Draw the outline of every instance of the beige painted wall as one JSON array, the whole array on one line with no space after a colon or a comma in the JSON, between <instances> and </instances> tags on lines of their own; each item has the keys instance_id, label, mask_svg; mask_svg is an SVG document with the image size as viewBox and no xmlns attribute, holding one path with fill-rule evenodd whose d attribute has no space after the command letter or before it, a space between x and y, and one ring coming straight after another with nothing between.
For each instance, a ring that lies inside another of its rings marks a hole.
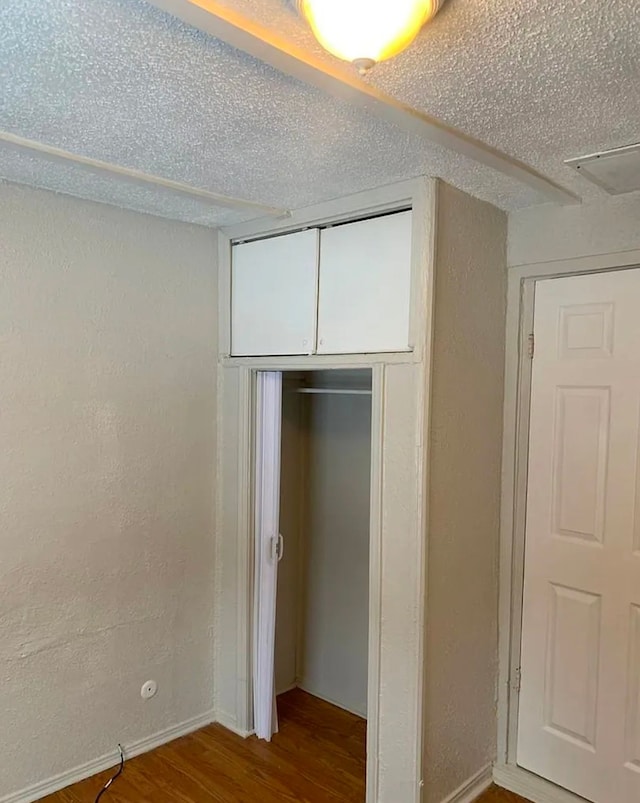
<instances>
[{"instance_id":1,"label":"beige painted wall","mask_svg":"<svg viewBox=\"0 0 640 803\"><path fill-rule=\"evenodd\" d=\"M629 251L640 248L640 193L607 198L597 203L561 207L554 205L546 205L509 214L508 265L513 266Z\"/></svg>"},{"instance_id":2,"label":"beige painted wall","mask_svg":"<svg viewBox=\"0 0 640 803\"><path fill-rule=\"evenodd\" d=\"M439 803L496 758L497 618L499 517L506 292L506 217L500 211L442 183L439 188L435 290L435 320L430 448L427 625L425 669L424 803Z\"/></svg>"},{"instance_id":3,"label":"beige painted wall","mask_svg":"<svg viewBox=\"0 0 640 803\"><path fill-rule=\"evenodd\" d=\"M215 236L211 231L34 190L0 184L0 278L0 444L0 712L0 798L113 751L118 741L126 745L211 710L213 703L213 467L215 447ZM160 684L155 699L143 703L139 687L150 677Z\"/></svg>"}]
</instances>

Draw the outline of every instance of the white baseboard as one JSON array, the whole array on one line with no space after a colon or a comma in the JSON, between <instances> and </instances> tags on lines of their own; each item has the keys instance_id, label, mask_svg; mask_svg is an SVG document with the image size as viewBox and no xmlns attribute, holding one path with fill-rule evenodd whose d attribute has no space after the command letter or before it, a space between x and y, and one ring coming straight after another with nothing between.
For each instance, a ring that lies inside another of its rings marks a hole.
<instances>
[{"instance_id":1,"label":"white baseboard","mask_svg":"<svg viewBox=\"0 0 640 803\"><path fill-rule=\"evenodd\" d=\"M238 727L235 717L232 716L223 712L217 712L215 719L216 723L221 725L228 730L245 739L254 734L255 730L248 731ZM0 803L4 803L1 800Z\"/></svg>"},{"instance_id":2,"label":"white baseboard","mask_svg":"<svg viewBox=\"0 0 640 803\"><path fill-rule=\"evenodd\" d=\"M32 803L69 786L93 776L105 770L117 766L120 757L115 753L110 753L17 792L12 793L0 798L0 803ZM171 741L211 724L215 718L212 710L203 714L131 743L123 746L126 760L145 753Z\"/></svg>"},{"instance_id":3,"label":"white baseboard","mask_svg":"<svg viewBox=\"0 0 640 803\"><path fill-rule=\"evenodd\" d=\"M356 716L362 719L367 719L366 713L363 713L347 706L342 703L328 697L306 687L302 683L298 683L297 687L308 694L332 705Z\"/></svg>"},{"instance_id":4,"label":"white baseboard","mask_svg":"<svg viewBox=\"0 0 640 803\"><path fill-rule=\"evenodd\" d=\"M534 803L588 803L583 798L515 765L500 764L495 766L493 772L493 780L497 785L517 794Z\"/></svg>"},{"instance_id":5,"label":"white baseboard","mask_svg":"<svg viewBox=\"0 0 640 803\"><path fill-rule=\"evenodd\" d=\"M291 684L281 689L276 690L276 697L289 692L297 688L298 688L298 684L294 682L294 683Z\"/></svg>"},{"instance_id":6,"label":"white baseboard","mask_svg":"<svg viewBox=\"0 0 640 803\"><path fill-rule=\"evenodd\" d=\"M488 764L471 777L450 795L441 803L473 803L492 784L493 778L493 769L491 764Z\"/></svg>"}]
</instances>

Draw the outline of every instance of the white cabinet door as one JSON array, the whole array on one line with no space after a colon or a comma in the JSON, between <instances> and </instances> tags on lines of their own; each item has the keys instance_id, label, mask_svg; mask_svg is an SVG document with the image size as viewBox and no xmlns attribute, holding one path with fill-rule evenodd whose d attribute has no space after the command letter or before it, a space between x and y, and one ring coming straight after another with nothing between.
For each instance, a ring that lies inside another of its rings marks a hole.
<instances>
[{"instance_id":1,"label":"white cabinet door","mask_svg":"<svg viewBox=\"0 0 640 803\"><path fill-rule=\"evenodd\" d=\"M410 292L411 278L411 211L338 226L321 231L317 352L322 353L363 353L405 351L409 349Z\"/></svg>"},{"instance_id":2,"label":"white cabinet door","mask_svg":"<svg viewBox=\"0 0 640 803\"><path fill-rule=\"evenodd\" d=\"M640 426L640 269L540 281L535 287L535 349L532 378L521 670L517 760L523 767L596 803L637 803L640 799Z\"/></svg>"},{"instance_id":3,"label":"white cabinet door","mask_svg":"<svg viewBox=\"0 0 640 803\"><path fill-rule=\"evenodd\" d=\"M315 342L318 244L318 231L313 229L263 240L235 245L232 250L232 267L231 354L237 356L308 354L313 352Z\"/></svg>"}]
</instances>

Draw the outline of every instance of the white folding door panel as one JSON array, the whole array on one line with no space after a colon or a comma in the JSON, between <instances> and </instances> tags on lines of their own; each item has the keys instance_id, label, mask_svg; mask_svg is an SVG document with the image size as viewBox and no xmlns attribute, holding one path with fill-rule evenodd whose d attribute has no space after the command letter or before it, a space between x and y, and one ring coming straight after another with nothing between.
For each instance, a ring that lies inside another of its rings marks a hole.
<instances>
[{"instance_id":1,"label":"white folding door panel","mask_svg":"<svg viewBox=\"0 0 640 803\"><path fill-rule=\"evenodd\" d=\"M517 764L596 803L637 803L640 799L640 360L640 269L540 281L536 285L529 452L522 649Z\"/></svg>"},{"instance_id":2,"label":"white folding door panel","mask_svg":"<svg viewBox=\"0 0 640 803\"><path fill-rule=\"evenodd\" d=\"M255 577L253 689L254 693L254 727L257 738L269 740L277 729L277 718L275 704L275 630L278 562L282 554L282 539L279 533L280 467L281 459L282 374L278 372L257 372L255 459Z\"/></svg>"}]
</instances>

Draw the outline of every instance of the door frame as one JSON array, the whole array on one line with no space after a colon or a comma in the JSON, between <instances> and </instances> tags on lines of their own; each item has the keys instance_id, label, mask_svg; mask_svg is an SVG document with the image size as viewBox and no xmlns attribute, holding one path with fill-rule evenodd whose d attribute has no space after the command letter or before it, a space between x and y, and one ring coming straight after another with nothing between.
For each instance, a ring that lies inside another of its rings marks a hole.
<instances>
[{"instance_id":1,"label":"door frame","mask_svg":"<svg viewBox=\"0 0 640 803\"><path fill-rule=\"evenodd\" d=\"M378 529L370 553L369 724L367 740L367 803L402 799L403 803L420 803L423 784L423 690L424 684L428 522L428 468L433 320L437 180L419 178L295 211L281 218L247 222L218 232L218 430L221 442L218 452L216 500L216 618L219 625L214 647L216 721L242 736L250 735L252 715L248 680L251 676L251 604L252 572L250 527L252 511L252 417L255 370L306 371L317 369L371 368L373 372L371 512ZM410 352L395 353L234 358L230 354L231 243L294 231L306 226L341 222L413 208L411 273Z\"/></svg>"},{"instance_id":2,"label":"door frame","mask_svg":"<svg viewBox=\"0 0 640 803\"><path fill-rule=\"evenodd\" d=\"M640 250L517 266L509 269L507 304L501 510L500 533L498 721L497 761L494 767L494 779L497 784L529 799L535 803L584 803L584 799L518 766L516 761L524 573L529 421L532 363L529 354L529 336L533 330L535 284L540 280L640 268L640 254Z\"/></svg>"},{"instance_id":3,"label":"door frame","mask_svg":"<svg viewBox=\"0 0 640 803\"><path fill-rule=\"evenodd\" d=\"M371 404L371 436L369 558L368 641L367 684L367 800L377 801L378 756L380 727L379 694L381 650L382 542L383 445L384 421L383 401L385 376L384 365L363 364L360 369L371 370L372 387ZM245 600L247 613L254 611L255 595L255 540L254 523L251 517L248 523L249 534L245 567L241 592ZM257 375L267 370L262 368L249 369L249 379L252 390L251 396L252 422L251 446L252 464L255 464L255 422ZM253 643L248 653L243 657L246 664L245 671L252 675ZM274 367L268 370L285 372L292 369ZM249 712L251 708L251 700L247 698L244 702ZM244 626L253 631L252 625L248 618ZM323 366L314 370L332 370ZM340 370L340 365L336 364L334 370ZM248 698L252 691L248 686ZM306 367L307 372L315 369Z\"/></svg>"}]
</instances>

